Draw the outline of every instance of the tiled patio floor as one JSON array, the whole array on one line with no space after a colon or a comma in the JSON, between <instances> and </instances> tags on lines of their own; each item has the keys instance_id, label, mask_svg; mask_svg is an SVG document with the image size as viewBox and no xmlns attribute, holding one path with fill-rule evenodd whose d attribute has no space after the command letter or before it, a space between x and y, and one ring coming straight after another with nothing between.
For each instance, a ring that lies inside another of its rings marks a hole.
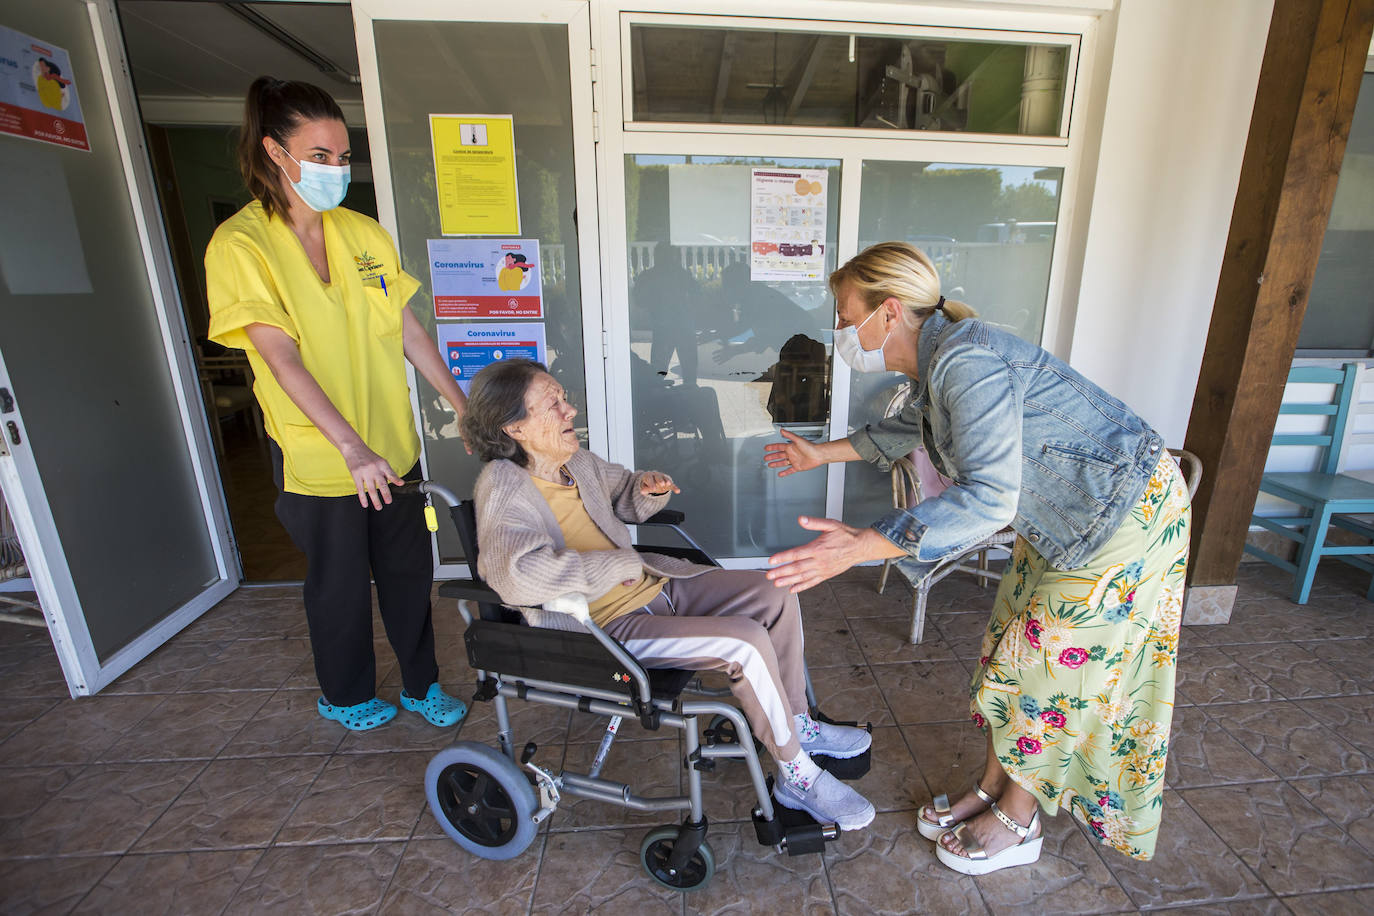
<instances>
[{"instance_id":1,"label":"tiled patio floor","mask_svg":"<svg viewBox=\"0 0 1374 916\"><path fill-rule=\"evenodd\" d=\"M406 714L377 732L357 736L319 718L302 611L294 588L242 589L95 699L69 700L44 631L0 623L0 913L562 913L1107 913L1162 908L1201 913L1374 913L1374 606L1362 599L1367 582L1342 566L1323 570L1309 606L1286 601L1287 578L1273 569L1246 565L1232 623L1186 630L1160 849L1153 863L1134 862L1095 845L1067 814L1048 822L1045 854L1038 864L975 880L946 871L913 830L914 810L934 792L965 789L980 770L980 737L966 721L966 681L992 595L956 577L936 587L925 645L905 645L907 591L875 595L876 569L859 570L805 595L809 661L825 709L875 722L875 766L858 785L880 808L874 825L831 844L823 855L780 857L754 840L739 771L723 770L712 776L706 802L719 872L708 891L685 896L659 889L641 872L637 848L651 818L584 800L562 806L523 855L505 864L473 859L444 836L425 805L422 775L430 755L454 738ZM516 741L536 740L546 765L587 758L597 734L582 715L523 705L516 717ZM636 787L675 787L680 779L676 739L627 723L606 775L635 773ZM435 610L444 682L470 693L458 614L442 603ZM492 741L495 725L489 704L480 705L461 728L462 738ZM390 651L379 643L380 694L393 699L399 688Z\"/></svg>"}]
</instances>

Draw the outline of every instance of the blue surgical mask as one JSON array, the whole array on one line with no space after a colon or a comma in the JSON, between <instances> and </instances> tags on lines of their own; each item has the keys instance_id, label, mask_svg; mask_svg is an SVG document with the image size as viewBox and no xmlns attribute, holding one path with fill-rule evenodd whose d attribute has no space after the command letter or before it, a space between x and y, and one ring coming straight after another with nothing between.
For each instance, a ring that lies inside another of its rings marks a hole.
<instances>
[{"instance_id":1,"label":"blue surgical mask","mask_svg":"<svg viewBox=\"0 0 1374 916\"><path fill-rule=\"evenodd\" d=\"M318 212L334 209L342 203L350 180L351 172L350 166L332 166L309 161L296 161L283 147L281 151L301 168L301 181L292 182L287 174L288 183L306 205Z\"/></svg>"},{"instance_id":2,"label":"blue surgical mask","mask_svg":"<svg viewBox=\"0 0 1374 916\"><path fill-rule=\"evenodd\" d=\"M887 371L884 349L891 332L885 337L883 342L878 348L871 350L864 350L858 339L858 330L882 310L877 309L858 325L850 325L836 330L834 340L835 351L853 370L863 373L878 373Z\"/></svg>"}]
</instances>

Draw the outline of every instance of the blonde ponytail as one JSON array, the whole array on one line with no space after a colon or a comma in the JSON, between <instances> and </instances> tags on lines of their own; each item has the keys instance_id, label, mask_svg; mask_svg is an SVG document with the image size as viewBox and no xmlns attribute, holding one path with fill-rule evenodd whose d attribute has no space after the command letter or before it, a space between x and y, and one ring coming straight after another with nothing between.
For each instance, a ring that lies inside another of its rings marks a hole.
<instances>
[{"instance_id":1,"label":"blonde ponytail","mask_svg":"<svg viewBox=\"0 0 1374 916\"><path fill-rule=\"evenodd\" d=\"M913 329L939 308L951 322L976 317L976 311L965 303L944 298L941 294L939 274L928 256L918 248L906 242L890 241L873 245L861 252L830 275L829 284L832 292L838 299L846 288L857 293L870 313L888 298L895 298L902 303L904 324Z\"/></svg>"}]
</instances>

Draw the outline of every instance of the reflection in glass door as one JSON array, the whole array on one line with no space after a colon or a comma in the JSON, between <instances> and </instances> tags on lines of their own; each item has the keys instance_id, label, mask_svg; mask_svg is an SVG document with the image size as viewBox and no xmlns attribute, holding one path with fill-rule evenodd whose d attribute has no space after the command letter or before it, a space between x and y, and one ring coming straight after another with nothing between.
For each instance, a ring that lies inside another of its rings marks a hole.
<instances>
[{"instance_id":1,"label":"reflection in glass door","mask_svg":"<svg viewBox=\"0 0 1374 916\"><path fill-rule=\"evenodd\" d=\"M886 240L908 241L927 252L939 272L944 296L971 304L983 320L994 323L1036 344L1041 341L1057 227L1063 170L1056 167L1000 166L929 162L865 160L863 164L858 249ZM858 428L899 410L910 388L909 380L896 373L851 376L849 427ZM886 475L851 474L846 477L843 519L850 524L867 524L891 506L891 489Z\"/></svg>"},{"instance_id":2,"label":"reflection in glass door","mask_svg":"<svg viewBox=\"0 0 1374 916\"><path fill-rule=\"evenodd\" d=\"M496 312L461 318L435 318L428 242L446 238L439 211L430 115L469 113L479 117L510 116L513 123L520 238L537 241L543 315L522 325L542 325L547 365L579 410L579 432L585 446L602 448L600 365L589 380L586 370L586 340L599 336L595 292L599 286L595 245L583 245L583 236L597 237L590 99L588 7L573 0L532 0L478 10L426 0L357 0L352 4L358 27L364 96L368 99L373 158L386 164L376 169L379 209L384 225L392 218L402 265L423 284L411 305L422 323L441 334L474 324L473 333L493 333L515 323ZM470 493L482 465L463 446L454 414L422 378L415 378L426 474L462 494ZM465 559L453 528L442 524L437 535L442 575Z\"/></svg>"},{"instance_id":3,"label":"reflection in glass door","mask_svg":"<svg viewBox=\"0 0 1374 916\"><path fill-rule=\"evenodd\" d=\"M834 269L839 213L840 160L631 154L624 161L629 294L629 346L633 466L669 472L684 492L672 504L688 513L693 533L718 559L759 557L805 541L807 534L794 521L799 514L824 515L826 478L820 473L778 478L762 466L763 444L777 440L781 426L813 438L829 436L830 358L834 312L824 277ZM818 206L765 211L753 191L762 178L806 188ZM751 268L751 226L782 220L812 227L791 238L758 242L756 263ZM769 264L809 256L818 269L808 278L786 279L787 269Z\"/></svg>"}]
</instances>

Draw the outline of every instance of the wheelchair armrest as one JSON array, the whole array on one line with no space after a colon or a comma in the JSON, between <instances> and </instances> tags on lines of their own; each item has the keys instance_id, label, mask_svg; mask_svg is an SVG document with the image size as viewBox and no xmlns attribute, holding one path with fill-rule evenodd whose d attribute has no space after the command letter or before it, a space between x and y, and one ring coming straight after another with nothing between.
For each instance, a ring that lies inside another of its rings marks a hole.
<instances>
[{"instance_id":1,"label":"wheelchair armrest","mask_svg":"<svg viewBox=\"0 0 1374 916\"><path fill-rule=\"evenodd\" d=\"M437 593L442 597L499 605L504 603L498 594L485 583L470 579L457 579L440 582Z\"/></svg>"},{"instance_id":2,"label":"wheelchair armrest","mask_svg":"<svg viewBox=\"0 0 1374 916\"><path fill-rule=\"evenodd\" d=\"M696 564L708 566L716 566L720 565L710 555L697 548L681 546L649 545L635 545L635 550L641 553L651 553L683 559Z\"/></svg>"},{"instance_id":3,"label":"wheelchair armrest","mask_svg":"<svg viewBox=\"0 0 1374 916\"><path fill-rule=\"evenodd\" d=\"M682 511L670 509L663 509L656 513L652 516L639 523L643 525L679 525L685 520L685 515Z\"/></svg>"}]
</instances>

